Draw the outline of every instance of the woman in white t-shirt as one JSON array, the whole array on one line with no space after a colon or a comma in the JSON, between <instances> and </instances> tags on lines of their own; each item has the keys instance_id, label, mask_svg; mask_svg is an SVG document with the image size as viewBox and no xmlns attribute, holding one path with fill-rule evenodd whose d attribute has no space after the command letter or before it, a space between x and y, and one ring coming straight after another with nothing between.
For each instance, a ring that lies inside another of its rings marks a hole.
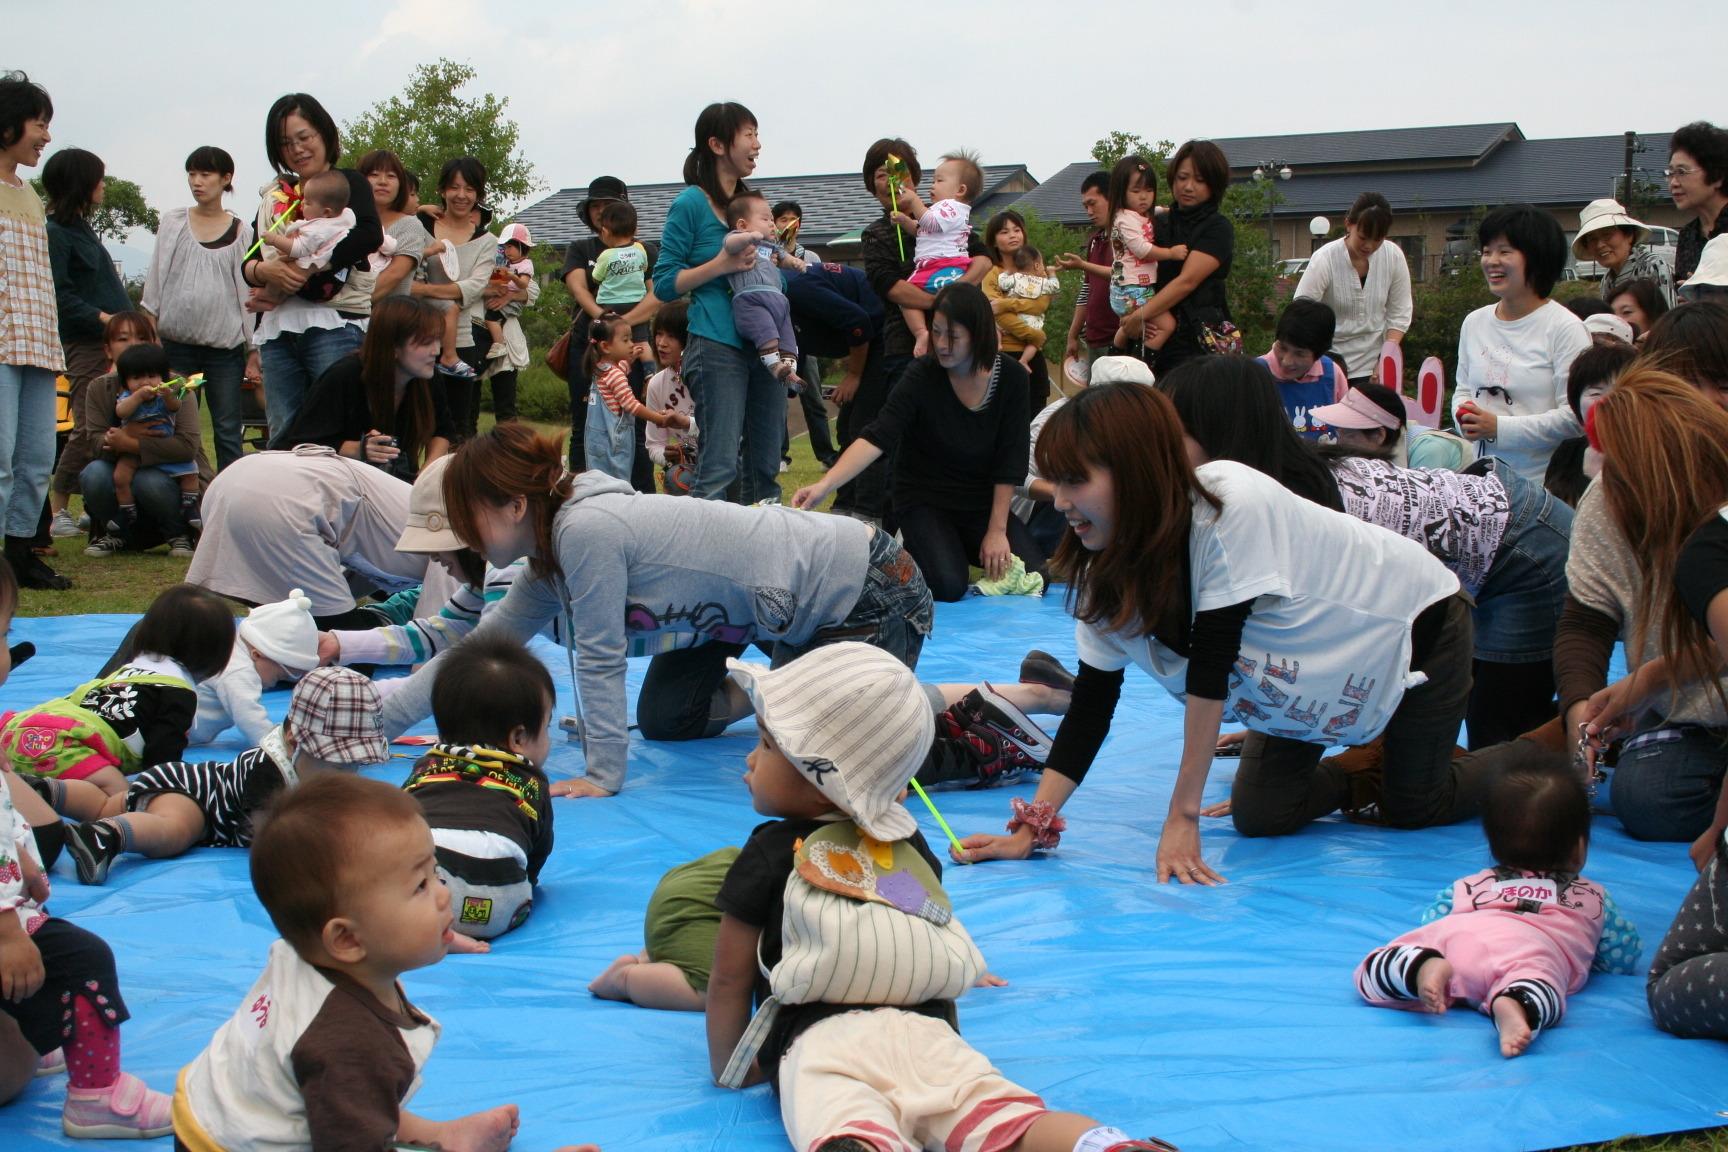
<instances>
[{"instance_id":1,"label":"woman in white t-shirt","mask_svg":"<svg viewBox=\"0 0 1728 1152\"><path fill-rule=\"evenodd\" d=\"M1573 359L1592 342L1580 319L1549 296L1569 256L1564 234L1551 215L1529 204L1514 204L1497 208L1484 217L1478 230L1482 268L1496 303L1467 315L1460 331L1453 413L1460 434L1477 443L1478 458L1500 458L1527 480L1541 486L1550 457L1561 442L1582 433L1567 400L1567 378Z\"/></svg>"},{"instance_id":2,"label":"woman in white t-shirt","mask_svg":"<svg viewBox=\"0 0 1728 1152\"><path fill-rule=\"evenodd\" d=\"M1157 852L1157 879L1213 885L1223 879L1201 858L1200 801L1223 719L1228 717L1250 728L1230 800L1236 829L1249 836L1285 834L1342 807L1359 812L1377 806L1379 818L1395 826L1416 827L1461 821L1475 813L1479 757L1451 758L1469 692L1472 637L1470 606L1457 578L1419 544L1294 495L1269 477L1230 460L1192 466L1180 421L1169 398L1135 384L1089 388L1051 416L1037 444L1037 463L1070 527L1055 561L1070 585L1080 662L1071 701L1032 805L1017 799L1009 836L974 835L963 842L965 859L1019 858L1054 844L1063 824L1055 813L1075 790L1107 734L1126 666L1136 664L1186 705L1183 745L1174 791ZM1348 776L1325 748L1365 744L1383 734L1386 772L1378 790L1370 772Z\"/></svg>"}]
</instances>

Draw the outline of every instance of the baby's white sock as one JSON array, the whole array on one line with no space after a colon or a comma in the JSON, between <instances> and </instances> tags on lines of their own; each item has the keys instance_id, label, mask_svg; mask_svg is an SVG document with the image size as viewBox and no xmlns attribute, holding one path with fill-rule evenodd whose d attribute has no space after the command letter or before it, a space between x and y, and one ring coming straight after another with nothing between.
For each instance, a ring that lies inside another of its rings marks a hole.
<instances>
[{"instance_id":1,"label":"baby's white sock","mask_svg":"<svg viewBox=\"0 0 1728 1152\"><path fill-rule=\"evenodd\" d=\"M1118 1144L1125 1143L1132 1138L1125 1132L1112 1126L1099 1126L1084 1133L1074 1147L1074 1152L1103 1152Z\"/></svg>"}]
</instances>

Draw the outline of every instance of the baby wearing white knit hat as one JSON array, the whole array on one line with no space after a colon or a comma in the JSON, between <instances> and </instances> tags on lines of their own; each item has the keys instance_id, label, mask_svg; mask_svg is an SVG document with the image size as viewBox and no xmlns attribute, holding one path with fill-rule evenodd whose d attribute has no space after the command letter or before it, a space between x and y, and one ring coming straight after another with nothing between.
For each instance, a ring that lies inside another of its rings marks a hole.
<instances>
[{"instance_id":1,"label":"baby wearing white knit hat","mask_svg":"<svg viewBox=\"0 0 1728 1152\"><path fill-rule=\"evenodd\" d=\"M286 600L253 608L238 624L235 644L225 672L198 685L198 712L188 740L193 745L210 743L230 727L238 728L249 746L257 746L273 725L261 702L262 692L283 681L293 682L319 665L317 628L312 615L312 602L301 589L293 589Z\"/></svg>"}]
</instances>

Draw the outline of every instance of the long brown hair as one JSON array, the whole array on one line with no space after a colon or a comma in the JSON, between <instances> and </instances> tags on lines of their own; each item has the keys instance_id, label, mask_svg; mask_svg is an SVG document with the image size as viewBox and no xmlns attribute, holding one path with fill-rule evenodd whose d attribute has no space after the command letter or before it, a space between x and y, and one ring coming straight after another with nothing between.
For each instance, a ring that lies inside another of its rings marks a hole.
<instances>
[{"instance_id":1,"label":"long brown hair","mask_svg":"<svg viewBox=\"0 0 1728 1152\"><path fill-rule=\"evenodd\" d=\"M1608 513L1628 542L1641 577L1630 652L1640 659L1650 636L1656 634L1668 662L1670 691L1693 681L1712 685L1719 699L1728 704L1717 670L1721 660L1706 628L1691 614L1672 584L1679 554L1689 537L1728 502L1728 416L1682 378L1653 367L1634 367L1592 410L1592 425L1606 459L1601 478Z\"/></svg>"},{"instance_id":2,"label":"long brown hair","mask_svg":"<svg viewBox=\"0 0 1728 1152\"><path fill-rule=\"evenodd\" d=\"M482 504L499 507L518 497L525 497L536 543L536 555L529 566L538 579L551 575L563 579L563 570L552 539L553 518L572 492L573 476L565 469L562 440L537 433L528 424L505 421L459 447L444 472L443 491L451 529L466 547L477 548L479 541L474 511Z\"/></svg>"},{"instance_id":3,"label":"long brown hair","mask_svg":"<svg viewBox=\"0 0 1728 1152\"><path fill-rule=\"evenodd\" d=\"M374 304L366 335L360 350L362 380L372 427L395 437L405 458L417 462L434 431L434 411L429 380L410 380L403 394L399 420L395 390L398 350L410 340L437 341L443 333L442 313L427 301L410 296L392 296Z\"/></svg>"},{"instance_id":4,"label":"long brown hair","mask_svg":"<svg viewBox=\"0 0 1728 1152\"><path fill-rule=\"evenodd\" d=\"M1188 541L1195 495L1219 509L1223 504L1199 482L1185 451L1182 425L1169 398L1141 385L1123 383L1087 388L1051 415L1036 443L1038 473L1051 482L1077 484L1101 467L1112 474L1115 498L1115 521L1108 545L1096 553L1085 548L1071 531L1064 535L1052 565L1056 575L1069 583L1069 608L1081 621L1107 631L1132 630L1135 635L1148 635L1179 599L1188 558Z\"/></svg>"}]
</instances>

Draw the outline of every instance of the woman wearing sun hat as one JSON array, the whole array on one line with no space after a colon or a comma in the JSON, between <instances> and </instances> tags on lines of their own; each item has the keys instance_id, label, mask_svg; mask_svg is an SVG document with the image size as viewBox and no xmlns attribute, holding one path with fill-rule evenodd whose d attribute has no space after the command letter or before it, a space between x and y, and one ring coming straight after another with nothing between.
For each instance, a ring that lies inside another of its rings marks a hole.
<instances>
[{"instance_id":1,"label":"woman wearing sun hat","mask_svg":"<svg viewBox=\"0 0 1728 1152\"><path fill-rule=\"evenodd\" d=\"M1647 279L1654 282L1668 306L1674 305L1673 275L1669 264L1643 245L1649 236L1648 227L1628 214L1616 200L1600 199L1591 202L1581 211L1579 228L1572 245L1573 254L1578 260L1594 259L1603 270L1601 296L1606 302L1623 290L1626 283L1636 279Z\"/></svg>"}]
</instances>

